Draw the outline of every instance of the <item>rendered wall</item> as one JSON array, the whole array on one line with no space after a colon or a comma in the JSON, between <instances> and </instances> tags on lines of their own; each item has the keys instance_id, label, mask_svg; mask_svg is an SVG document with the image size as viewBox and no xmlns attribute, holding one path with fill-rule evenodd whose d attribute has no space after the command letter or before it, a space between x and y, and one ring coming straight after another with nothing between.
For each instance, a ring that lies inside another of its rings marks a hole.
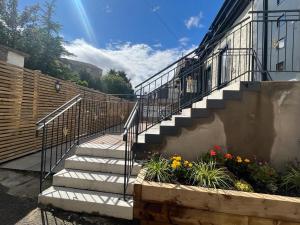
<instances>
[{"instance_id":1,"label":"rendered wall","mask_svg":"<svg viewBox=\"0 0 300 225\"><path fill-rule=\"evenodd\" d=\"M242 100L236 101L231 100L226 102L226 109L211 110L211 116L207 118L198 119L194 121L194 126L190 128L182 128L181 133L177 136L167 136L161 148L161 152L169 155L174 154L180 154L189 160L197 160L199 155L209 150L213 145L217 144L229 148L232 153L238 154L252 158L255 156L259 159L263 160L270 161L277 167L283 166L285 162L296 158L300 159L300 133L299 129L300 121L300 82L275 81L277 82L262 82L260 92L243 92Z\"/></svg>"}]
</instances>

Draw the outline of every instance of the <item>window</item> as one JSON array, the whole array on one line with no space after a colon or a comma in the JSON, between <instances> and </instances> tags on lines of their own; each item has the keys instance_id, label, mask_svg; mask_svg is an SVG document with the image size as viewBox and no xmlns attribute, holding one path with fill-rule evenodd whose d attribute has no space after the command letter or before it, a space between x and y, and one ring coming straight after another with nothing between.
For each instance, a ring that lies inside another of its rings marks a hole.
<instances>
[{"instance_id":1,"label":"window","mask_svg":"<svg viewBox=\"0 0 300 225\"><path fill-rule=\"evenodd\" d=\"M285 48L285 38L280 39L277 43L277 49L280 49Z\"/></svg>"},{"instance_id":2,"label":"window","mask_svg":"<svg viewBox=\"0 0 300 225\"><path fill-rule=\"evenodd\" d=\"M282 61L276 64L276 71L281 72L284 70L284 61Z\"/></svg>"},{"instance_id":3,"label":"window","mask_svg":"<svg viewBox=\"0 0 300 225\"><path fill-rule=\"evenodd\" d=\"M284 24L285 26L285 21L286 19L284 14L282 15L279 17L278 16L277 22L277 26L278 28L283 26Z\"/></svg>"}]
</instances>

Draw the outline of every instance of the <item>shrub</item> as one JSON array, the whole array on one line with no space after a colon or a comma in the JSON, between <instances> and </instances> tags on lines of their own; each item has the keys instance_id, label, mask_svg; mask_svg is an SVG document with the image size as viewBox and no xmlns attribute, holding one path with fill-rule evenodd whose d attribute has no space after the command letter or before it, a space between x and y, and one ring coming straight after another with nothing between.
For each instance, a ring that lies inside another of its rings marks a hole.
<instances>
[{"instance_id":1,"label":"shrub","mask_svg":"<svg viewBox=\"0 0 300 225\"><path fill-rule=\"evenodd\" d=\"M156 156L152 157L148 163L146 163L145 167L147 170L146 176L145 177L147 180L161 182L170 182L172 177L170 168L169 163L169 161L165 159L161 156L155 155Z\"/></svg>"},{"instance_id":2,"label":"shrub","mask_svg":"<svg viewBox=\"0 0 300 225\"><path fill-rule=\"evenodd\" d=\"M244 159L240 156L233 157L235 156L230 155L230 157L227 156L227 158L224 163L225 165L228 169L231 172L236 176L240 178L247 179L249 175L249 171L248 167L251 163L251 161L249 159L245 158Z\"/></svg>"},{"instance_id":3,"label":"shrub","mask_svg":"<svg viewBox=\"0 0 300 225\"><path fill-rule=\"evenodd\" d=\"M290 166L287 171L285 175L284 175L282 180L283 180L282 186L284 186L286 190L286 191L291 192L296 194L300 194L300 166Z\"/></svg>"},{"instance_id":4,"label":"shrub","mask_svg":"<svg viewBox=\"0 0 300 225\"><path fill-rule=\"evenodd\" d=\"M236 190L241 191L248 192L252 192L254 191L252 186L250 184L243 180L237 180L236 182L235 180L234 186Z\"/></svg>"},{"instance_id":5,"label":"shrub","mask_svg":"<svg viewBox=\"0 0 300 225\"><path fill-rule=\"evenodd\" d=\"M201 161L202 162L194 163L192 168L191 169L190 178L193 185L195 185L210 188L230 188L232 183L232 180L228 174L225 168L217 168L216 166L216 162L214 161L205 162Z\"/></svg>"},{"instance_id":6,"label":"shrub","mask_svg":"<svg viewBox=\"0 0 300 225\"><path fill-rule=\"evenodd\" d=\"M277 183L279 179L279 177L275 169L271 167L268 163L254 163L249 165L249 180L254 186L257 191L261 192L265 192L275 194L278 190L278 185Z\"/></svg>"}]
</instances>

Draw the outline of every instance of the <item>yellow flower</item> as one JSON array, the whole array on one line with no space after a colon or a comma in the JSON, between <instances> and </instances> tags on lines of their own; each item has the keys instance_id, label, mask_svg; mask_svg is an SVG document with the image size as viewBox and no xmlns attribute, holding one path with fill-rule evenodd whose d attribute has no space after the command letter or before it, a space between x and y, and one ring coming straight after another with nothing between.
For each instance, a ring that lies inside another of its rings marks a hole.
<instances>
[{"instance_id":1,"label":"yellow flower","mask_svg":"<svg viewBox=\"0 0 300 225\"><path fill-rule=\"evenodd\" d=\"M177 156L176 159L177 161L181 161L182 158L179 156Z\"/></svg>"},{"instance_id":2,"label":"yellow flower","mask_svg":"<svg viewBox=\"0 0 300 225\"><path fill-rule=\"evenodd\" d=\"M191 167L194 165L191 163L190 162L188 166Z\"/></svg>"},{"instance_id":3,"label":"yellow flower","mask_svg":"<svg viewBox=\"0 0 300 225\"><path fill-rule=\"evenodd\" d=\"M174 160L171 165L172 168L175 169L180 166L181 166L181 162Z\"/></svg>"},{"instance_id":4,"label":"yellow flower","mask_svg":"<svg viewBox=\"0 0 300 225\"><path fill-rule=\"evenodd\" d=\"M245 160L244 158L244 162L249 163L250 163L250 160L246 158Z\"/></svg>"},{"instance_id":5,"label":"yellow flower","mask_svg":"<svg viewBox=\"0 0 300 225\"><path fill-rule=\"evenodd\" d=\"M241 157L239 155L238 157L237 155L236 160L238 163L242 163L243 161Z\"/></svg>"},{"instance_id":6,"label":"yellow flower","mask_svg":"<svg viewBox=\"0 0 300 225\"><path fill-rule=\"evenodd\" d=\"M171 169L176 169L177 167L177 165L172 163L171 167L173 168Z\"/></svg>"},{"instance_id":7,"label":"yellow flower","mask_svg":"<svg viewBox=\"0 0 300 225\"><path fill-rule=\"evenodd\" d=\"M189 161L185 160L184 163L184 164L186 167L189 163Z\"/></svg>"}]
</instances>

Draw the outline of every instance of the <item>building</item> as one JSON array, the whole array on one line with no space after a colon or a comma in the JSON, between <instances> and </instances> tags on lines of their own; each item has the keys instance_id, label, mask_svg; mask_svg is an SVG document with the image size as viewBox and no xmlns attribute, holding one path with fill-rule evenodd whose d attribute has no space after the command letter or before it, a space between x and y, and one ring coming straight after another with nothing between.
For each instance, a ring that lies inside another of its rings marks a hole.
<instances>
[{"instance_id":1,"label":"building","mask_svg":"<svg viewBox=\"0 0 300 225\"><path fill-rule=\"evenodd\" d=\"M96 66L89 63L87 63L79 61L63 58L62 57L62 62L66 64L70 69L79 73L83 71L90 74L93 78L101 78L102 76L103 70L100 68Z\"/></svg>"},{"instance_id":2,"label":"building","mask_svg":"<svg viewBox=\"0 0 300 225\"><path fill-rule=\"evenodd\" d=\"M29 56L28 54L22 52L6 46L0 45L0 60L8 63L14 65L21 67L24 67L24 64L25 58Z\"/></svg>"},{"instance_id":3,"label":"building","mask_svg":"<svg viewBox=\"0 0 300 225\"><path fill-rule=\"evenodd\" d=\"M220 10L202 41L197 49L193 58L199 60L201 73L200 79L193 78L201 83L197 85L199 92L203 91L208 86L216 87L221 87L235 79L246 80L252 79L263 80L296 80L300 80L300 47L299 43L300 29L300 1L296 0L248 0L242 1L230 0L226 0ZM190 75L185 74L180 74L185 78Z\"/></svg>"}]
</instances>

